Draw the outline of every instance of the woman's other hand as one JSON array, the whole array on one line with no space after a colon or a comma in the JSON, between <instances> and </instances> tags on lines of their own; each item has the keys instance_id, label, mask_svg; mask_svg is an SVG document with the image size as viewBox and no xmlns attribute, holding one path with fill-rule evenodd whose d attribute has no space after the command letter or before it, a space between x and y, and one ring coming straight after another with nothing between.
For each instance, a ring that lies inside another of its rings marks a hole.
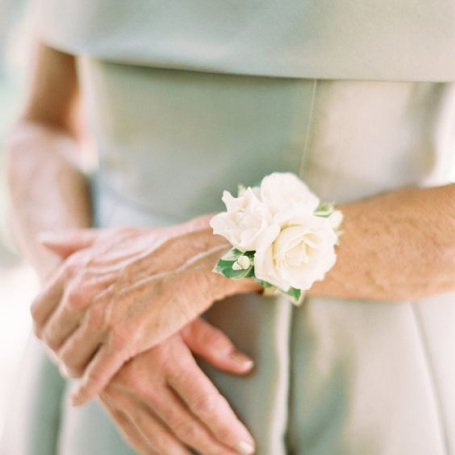
<instances>
[{"instance_id":1,"label":"woman's other hand","mask_svg":"<svg viewBox=\"0 0 455 455\"><path fill-rule=\"evenodd\" d=\"M197 319L181 331L153 348L139 355L123 366L100 395L101 401L116 423L124 437L132 447L143 455L191 455L190 447L202 455L246 455L254 452L254 440L245 427L238 419L225 399L201 370L192 356L191 350L204 358L216 367L234 374L246 374L253 368L253 361L235 348L229 339L220 331L201 319Z\"/></svg>"},{"instance_id":2,"label":"woman's other hand","mask_svg":"<svg viewBox=\"0 0 455 455\"><path fill-rule=\"evenodd\" d=\"M68 257L35 300L32 309L36 333L54 353L67 375L78 377L83 375L80 387L73 398L75 404L83 404L100 392L126 361L147 350L174 334L218 300L233 294L258 291L260 287L252 280L234 281L212 272L215 262L229 246L224 239L213 235L208 225L209 217L202 217L175 227L154 229L134 229L79 230L56 235L53 239L48 237L44 244L62 256Z\"/></svg>"}]
</instances>

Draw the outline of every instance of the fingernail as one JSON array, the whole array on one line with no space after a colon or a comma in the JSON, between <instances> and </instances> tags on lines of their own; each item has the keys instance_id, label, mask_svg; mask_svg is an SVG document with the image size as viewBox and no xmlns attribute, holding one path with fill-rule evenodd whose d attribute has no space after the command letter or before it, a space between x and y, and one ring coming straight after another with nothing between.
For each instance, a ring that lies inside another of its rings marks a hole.
<instances>
[{"instance_id":1,"label":"fingernail","mask_svg":"<svg viewBox=\"0 0 455 455\"><path fill-rule=\"evenodd\" d=\"M253 368L254 366L254 361L250 358L241 352L239 351L233 351L230 355L230 359L237 363L240 366L245 370L249 370Z\"/></svg>"},{"instance_id":2,"label":"fingernail","mask_svg":"<svg viewBox=\"0 0 455 455\"><path fill-rule=\"evenodd\" d=\"M251 455L253 454L255 450L254 446L250 443L245 441L240 441L236 446L236 450L242 455Z\"/></svg>"}]
</instances>

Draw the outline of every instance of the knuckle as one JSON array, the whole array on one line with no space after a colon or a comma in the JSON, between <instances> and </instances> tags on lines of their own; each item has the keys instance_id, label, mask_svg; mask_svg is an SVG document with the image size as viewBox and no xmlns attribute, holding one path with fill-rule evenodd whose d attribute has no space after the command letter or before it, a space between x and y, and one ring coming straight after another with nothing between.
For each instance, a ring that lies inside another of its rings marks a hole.
<instances>
[{"instance_id":1,"label":"knuckle","mask_svg":"<svg viewBox=\"0 0 455 455\"><path fill-rule=\"evenodd\" d=\"M73 368L75 367L73 360L74 358L74 353L71 347L66 346L58 352L58 356L60 360L63 364Z\"/></svg>"},{"instance_id":2,"label":"knuckle","mask_svg":"<svg viewBox=\"0 0 455 455\"><path fill-rule=\"evenodd\" d=\"M30 314L33 320L37 323L42 323L45 317L45 309L47 300L46 298L47 294L44 292L42 292L34 298L30 306Z\"/></svg>"},{"instance_id":3,"label":"knuckle","mask_svg":"<svg viewBox=\"0 0 455 455\"><path fill-rule=\"evenodd\" d=\"M191 407L196 414L209 417L213 416L217 414L218 404L218 397L214 394L205 394L201 395L194 400Z\"/></svg>"},{"instance_id":4,"label":"knuckle","mask_svg":"<svg viewBox=\"0 0 455 455\"><path fill-rule=\"evenodd\" d=\"M186 442L191 442L196 440L198 436L198 429L197 424L193 420L186 418L180 420L173 425L173 430L177 436L181 439Z\"/></svg>"},{"instance_id":5,"label":"knuckle","mask_svg":"<svg viewBox=\"0 0 455 455\"><path fill-rule=\"evenodd\" d=\"M80 266L78 255L79 254L75 253L68 258L67 258L63 265L63 273L65 278L67 279L72 277L76 275L80 270L81 264Z\"/></svg>"},{"instance_id":6,"label":"knuckle","mask_svg":"<svg viewBox=\"0 0 455 455\"><path fill-rule=\"evenodd\" d=\"M65 367L67 371L67 375L72 378L80 378L84 375L84 370L80 364L75 361L75 357L72 351L68 350L58 352L58 357L60 361Z\"/></svg>"},{"instance_id":7,"label":"knuckle","mask_svg":"<svg viewBox=\"0 0 455 455\"><path fill-rule=\"evenodd\" d=\"M121 352L126 348L127 344L127 338L122 328L121 328L117 326L112 327L111 325L110 332L110 338L109 342L111 350L114 352Z\"/></svg>"},{"instance_id":8,"label":"knuckle","mask_svg":"<svg viewBox=\"0 0 455 455\"><path fill-rule=\"evenodd\" d=\"M221 441L228 443L228 444L234 440L235 440L235 434L233 431L233 425L228 424L227 422L223 423L221 422L218 427L216 433L217 438Z\"/></svg>"},{"instance_id":9,"label":"knuckle","mask_svg":"<svg viewBox=\"0 0 455 455\"><path fill-rule=\"evenodd\" d=\"M55 352L59 349L60 345L60 343L54 335L48 330L49 331L45 331L42 335L42 339L50 349Z\"/></svg>"},{"instance_id":10,"label":"knuckle","mask_svg":"<svg viewBox=\"0 0 455 455\"><path fill-rule=\"evenodd\" d=\"M121 326L114 326L110 331L109 345L110 351L123 358L126 361L130 359L133 355L133 349L134 336L132 336L130 332Z\"/></svg>"},{"instance_id":11,"label":"knuckle","mask_svg":"<svg viewBox=\"0 0 455 455\"><path fill-rule=\"evenodd\" d=\"M81 368L79 368L71 366L67 366L66 371L66 375L70 378L74 379L78 379L82 377L84 372L85 371Z\"/></svg>"},{"instance_id":12,"label":"knuckle","mask_svg":"<svg viewBox=\"0 0 455 455\"><path fill-rule=\"evenodd\" d=\"M39 326L35 321L33 324L33 332L38 339L41 339L42 337L42 330L41 326Z\"/></svg>"},{"instance_id":13,"label":"knuckle","mask_svg":"<svg viewBox=\"0 0 455 455\"><path fill-rule=\"evenodd\" d=\"M201 339L202 345L217 351L226 351L230 350L233 346L232 342L231 342L227 336L218 329L214 328L210 328L212 329L208 330L202 335Z\"/></svg>"},{"instance_id":14,"label":"knuckle","mask_svg":"<svg viewBox=\"0 0 455 455\"><path fill-rule=\"evenodd\" d=\"M158 400L158 398L155 393L156 392L150 390L150 383L140 374L135 374L135 372L128 371L128 364L126 364L114 377L117 382L122 385L122 387L130 391L142 400L146 401L148 405L149 405L153 408Z\"/></svg>"},{"instance_id":15,"label":"knuckle","mask_svg":"<svg viewBox=\"0 0 455 455\"><path fill-rule=\"evenodd\" d=\"M70 309L76 310L80 310L85 307L88 300L87 292L80 286L73 286L68 290L66 300L67 300L67 304Z\"/></svg>"},{"instance_id":16,"label":"knuckle","mask_svg":"<svg viewBox=\"0 0 455 455\"><path fill-rule=\"evenodd\" d=\"M181 413L177 409L172 406L168 404L163 403L159 400L152 401L151 397L148 398L148 403L155 412L158 411L162 417L165 422L168 422L170 426L175 426L177 429L180 424L181 418Z\"/></svg>"},{"instance_id":17,"label":"knuckle","mask_svg":"<svg viewBox=\"0 0 455 455\"><path fill-rule=\"evenodd\" d=\"M136 385L137 389L142 391L146 393L146 397L145 397L148 404L151 408L157 410L157 409L162 410L162 414L167 414L166 408L168 407L163 403L163 402L160 397L159 394L154 391L149 391L148 388L144 387L144 385L142 381L140 382L141 383Z\"/></svg>"},{"instance_id":18,"label":"knuckle","mask_svg":"<svg viewBox=\"0 0 455 455\"><path fill-rule=\"evenodd\" d=\"M89 310L87 317L87 323L88 329L92 332L101 332L105 327L105 322L104 313L100 307L94 307Z\"/></svg>"},{"instance_id":19,"label":"knuckle","mask_svg":"<svg viewBox=\"0 0 455 455\"><path fill-rule=\"evenodd\" d=\"M102 374L101 374L96 370L92 370L87 374L87 378L86 382L87 386L93 386L101 382L102 382L103 378Z\"/></svg>"},{"instance_id":20,"label":"knuckle","mask_svg":"<svg viewBox=\"0 0 455 455\"><path fill-rule=\"evenodd\" d=\"M32 317L33 320L36 321L38 319L40 307L41 299L41 295L38 295L32 302L31 306L30 307L30 313Z\"/></svg>"},{"instance_id":21,"label":"knuckle","mask_svg":"<svg viewBox=\"0 0 455 455\"><path fill-rule=\"evenodd\" d=\"M169 446L167 438L162 430L157 430L151 431L149 430L146 434L146 438L148 443L153 449L156 452L160 454L166 454L170 453L169 450Z\"/></svg>"}]
</instances>

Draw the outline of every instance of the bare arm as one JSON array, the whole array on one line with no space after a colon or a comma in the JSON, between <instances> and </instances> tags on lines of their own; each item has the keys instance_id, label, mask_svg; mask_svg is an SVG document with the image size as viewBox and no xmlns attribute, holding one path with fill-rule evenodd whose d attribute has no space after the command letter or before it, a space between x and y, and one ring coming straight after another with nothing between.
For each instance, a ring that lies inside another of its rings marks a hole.
<instances>
[{"instance_id":1,"label":"bare arm","mask_svg":"<svg viewBox=\"0 0 455 455\"><path fill-rule=\"evenodd\" d=\"M406 188L342 206L345 218L337 262L324 281L315 283L308 295L321 295L345 298L362 298L378 300L416 299L455 290L455 185L451 185L429 188Z\"/></svg>"},{"instance_id":2,"label":"bare arm","mask_svg":"<svg viewBox=\"0 0 455 455\"><path fill-rule=\"evenodd\" d=\"M79 166L80 156L79 137L77 123L78 90L75 63L73 57L50 48L42 44L37 44L29 91L23 112L10 133L8 147L8 175L12 204L12 222L17 241L24 255L32 264L42 279L54 270L60 260L37 242L36 234L43 231L55 231L63 229L88 227L91 223L90 201L87 181Z\"/></svg>"},{"instance_id":3,"label":"bare arm","mask_svg":"<svg viewBox=\"0 0 455 455\"><path fill-rule=\"evenodd\" d=\"M203 321L195 320L180 333L143 357L131 360L129 364L132 368L124 372L103 395L104 401L109 400L109 409L120 430L132 446L144 454L152 453L152 448L160 447L163 453L190 454L187 445L196 448L200 454L217 453L251 453L254 442L248 431L235 415L229 405L199 368L193 358L190 349L205 358L216 367L234 374L244 374L252 369L252 361L234 347L226 336ZM37 233L47 231L76 230L91 226L91 213L88 183L79 165L81 154L78 127L78 87L74 57L39 44L33 69L29 95L23 111L9 137L8 173L12 204L13 221L18 243L47 286L51 280L45 279L66 259L49 252L37 239ZM158 417L151 413L144 416L143 409L149 406L140 392L162 388L163 392L174 393L169 383L176 380L174 402L167 400L154 405ZM170 355L161 355L173 351L172 368L168 368ZM183 372L192 380L182 385ZM116 385L120 384L126 392L116 392ZM75 319L70 317L69 322L74 325ZM191 413L186 408L185 401L191 408ZM82 344L91 343L87 338ZM74 363L78 356L71 356ZM62 331L62 325L57 324L58 329Z\"/></svg>"}]
</instances>

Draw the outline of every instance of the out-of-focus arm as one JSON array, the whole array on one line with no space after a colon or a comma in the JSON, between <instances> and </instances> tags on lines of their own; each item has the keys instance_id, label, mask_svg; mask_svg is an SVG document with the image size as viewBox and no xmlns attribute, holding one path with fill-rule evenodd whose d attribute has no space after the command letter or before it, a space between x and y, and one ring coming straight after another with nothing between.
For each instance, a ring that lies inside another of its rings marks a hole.
<instances>
[{"instance_id":1,"label":"out-of-focus arm","mask_svg":"<svg viewBox=\"0 0 455 455\"><path fill-rule=\"evenodd\" d=\"M81 157L77 75L74 57L48 47L37 42L28 89L28 93L22 113L9 134L7 170L11 202L11 218L14 235L23 254L35 268L42 280L53 271L60 260L42 246L37 239L37 234L44 231L56 231L61 229L87 227L91 225L91 212L88 182L81 168Z\"/></svg>"}]
</instances>

